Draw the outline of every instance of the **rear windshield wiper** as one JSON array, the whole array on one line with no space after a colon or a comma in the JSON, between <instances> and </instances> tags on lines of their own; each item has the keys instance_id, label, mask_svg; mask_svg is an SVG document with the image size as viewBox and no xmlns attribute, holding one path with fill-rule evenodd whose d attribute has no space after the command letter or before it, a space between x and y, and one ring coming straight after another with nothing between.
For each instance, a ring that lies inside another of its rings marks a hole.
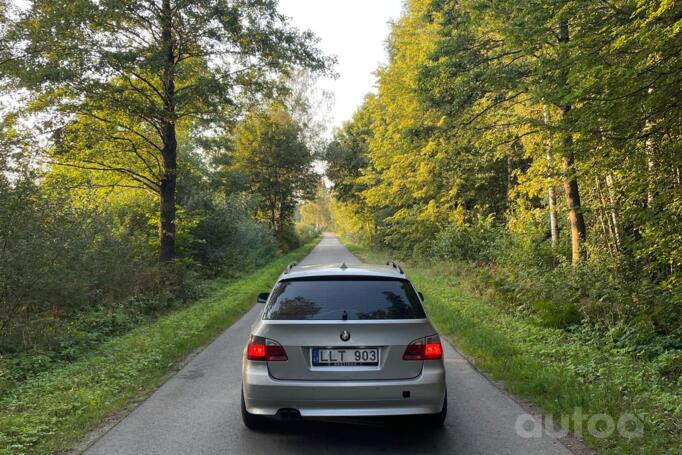
<instances>
[{"instance_id":1,"label":"rear windshield wiper","mask_svg":"<svg viewBox=\"0 0 682 455\"><path fill-rule=\"evenodd\" d=\"M342 314L342 320L346 321L348 318L348 314L346 310L344 310Z\"/></svg>"}]
</instances>

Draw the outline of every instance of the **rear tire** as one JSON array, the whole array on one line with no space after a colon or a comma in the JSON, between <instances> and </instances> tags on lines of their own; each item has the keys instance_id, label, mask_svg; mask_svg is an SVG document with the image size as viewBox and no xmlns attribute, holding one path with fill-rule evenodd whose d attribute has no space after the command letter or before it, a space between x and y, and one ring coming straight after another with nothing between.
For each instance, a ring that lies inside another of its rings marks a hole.
<instances>
[{"instance_id":1,"label":"rear tire","mask_svg":"<svg viewBox=\"0 0 682 455\"><path fill-rule=\"evenodd\" d=\"M430 414L423 416L422 423L426 426L432 428L439 428L443 426L446 419L447 413L447 392L444 398L442 410L438 413L434 414Z\"/></svg>"},{"instance_id":2,"label":"rear tire","mask_svg":"<svg viewBox=\"0 0 682 455\"><path fill-rule=\"evenodd\" d=\"M244 425L248 428L252 430L262 430L266 428L268 423L265 417L249 413L247 409L246 410L244 395L242 389L241 398L241 410L242 418Z\"/></svg>"}]
</instances>

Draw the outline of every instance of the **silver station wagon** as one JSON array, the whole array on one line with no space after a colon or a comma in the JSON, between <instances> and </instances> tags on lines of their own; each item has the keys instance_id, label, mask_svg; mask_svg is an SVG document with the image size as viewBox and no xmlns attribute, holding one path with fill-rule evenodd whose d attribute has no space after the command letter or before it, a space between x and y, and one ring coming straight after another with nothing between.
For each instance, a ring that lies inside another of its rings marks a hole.
<instances>
[{"instance_id":1,"label":"silver station wagon","mask_svg":"<svg viewBox=\"0 0 682 455\"><path fill-rule=\"evenodd\" d=\"M445 373L441 341L423 309L421 293L417 293L400 266L391 262L384 266L352 266L340 265L289 267L280 277L270 293L259 294L258 301L266 305L253 326L244 353L242 369L242 414L245 425L250 428L260 428L273 416L281 419L418 415L420 421L429 426L442 426L447 412Z\"/></svg>"}]
</instances>

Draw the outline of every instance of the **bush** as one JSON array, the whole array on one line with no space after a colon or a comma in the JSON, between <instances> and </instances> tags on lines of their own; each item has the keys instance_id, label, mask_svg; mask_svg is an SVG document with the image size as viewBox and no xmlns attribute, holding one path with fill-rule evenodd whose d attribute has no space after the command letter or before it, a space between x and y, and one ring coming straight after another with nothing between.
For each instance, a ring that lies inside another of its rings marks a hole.
<instances>
[{"instance_id":1,"label":"bush","mask_svg":"<svg viewBox=\"0 0 682 455\"><path fill-rule=\"evenodd\" d=\"M305 244L317 237L322 233L310 225L301 225L297 227L297 235L301 244Z\"/></svg>"},{"instance_id":2,"label":"bush","mask_svg":"<svg viewBox=\"0 0 682 455\"><path fill-rule=\"evenodd\" d=\"M548 300L536 300L533 305L533 309L543 324L549 327L564 328L577 324L581 321L581 316L575 305L569 301L556 300L552 301Z\"/></svg>"},{"instance_id":3,"label":"bush","mask_svg":"<svg viewBox=\"0 0 682 455\"><path fill-rule=\"evenodd\" d=\"M301 245L301 241L295 228L293 224L286 224L282 226L282 231L277 234L277 238L280 250L285 253L297 248Z\"/></svg>"},{"instance_id":4,"label":"bush","mask_svg":"<svg viewBox=\"0 0 682 455\"><path fill-rule=\"evenodd\" d=\"M210 201L210 205L191 232L191 242L189 254L208 274L213 275L221 274L230 275L261 264L276 254L277 250L277 245L269 228L262 223L255 221L250 215L253 210L252 201L249 196L241 194L226 196L217 196Z\"/></svg>"},{"instance_id":5,"label":"bush","mask_svg":"<svg viewBox=\"0 0 682 455\"><path fill-rule=\"evenodd\" d=\"M143 260L137 253L139 239L123 230L117 234L112 228L115 223L111 212L91 207L86 199L74 201L60 195L48 194L28 180L20 180L13 186L6 185L1 191L3 196L0 200L0 244L4 245L0 259L0 309L0 350L10 350L31 345L34 339L42 337L44 333L31 323L32 330L26 330L29 319L41 315L40 319L46 324L94 302L103 303L116 301L149 285L137 278L143 267Z\"/></svg>"},{"instance_id":6,"label":"bush","mask_svg":"<svg viewBox=\"0 0 682 455\"><path fill-rule=\"evenodd\" d=\"M459 224L452 223L437 233L428 250L434 257L459 261L488 261L492 259L495 245L501 236L507 235L496 225L493 216L482 217L478 216L471 223Z\"/></svg>"},{"instance_id":7,"label":"bush","mask_svg":"<svg viewBox=\"0 0 682 455\"><path fill-rule=\"evenodd\" d=\"M568 263L568 239L553 248L543 227L530 223L520 229L518 234L506 230L490 217L476 217L470 223L449 225L436 234L427 251L427 256L459 262L469 288L500 308L522 314L533 314L539 324L566 329L583 323L598 329L603 333L619 325L632 328L623 333L623 346L640 353L648 352L648 358L661 354L659 338L668 336L682 341L682 290L652 281L642 273L637 264L621 256L599 250L589 244L590 256L576 269ZM633 332L641 335L634 338Z\"/></svg>"}]
</instances>

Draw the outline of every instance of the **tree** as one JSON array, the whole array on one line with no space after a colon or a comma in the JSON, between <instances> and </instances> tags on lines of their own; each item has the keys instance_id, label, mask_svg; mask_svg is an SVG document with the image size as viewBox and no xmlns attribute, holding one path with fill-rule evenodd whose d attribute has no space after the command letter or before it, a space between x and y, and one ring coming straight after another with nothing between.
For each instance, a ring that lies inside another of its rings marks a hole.
<instances>
[{"instance_id":1,"label":"tree","mask_svg":"<svg viewBox=\"0 0 682 455\"><path fill-rule=\"evenodd\" d=\"M368 142L372 134L372 122L370 113L371 105L375 100L375 95L369 94L363 104L354 114L352 120L344 123L342 127L334 130L332 141L328 143L324 154L324 158L327 165L326 174L333 184L333 193L338 200L346 202L353 200L357 201L361 197L360 192L367 188L358 182L361 170L368 165Z\"/></svg>"},{"instance_id":2,"label":"tree","mask_svg":"<svg viewBox=\"0 0 682 455\"><path fill-rule=\"evenodd\" d=\"M315 198L299 206L298 210L301 226L309 226L313 228L317 231L334 229L330 206L331 202L330 193L321 180L317 186Z\"/></svg>"},{"instance_id":3,"label":"tree","mask_svg":"<svg viewBox=\"0 0 682 455\"><path fill-rule=\"evenodd\" d=\"M572 239L572 260L575 265L583 258L586 230L575 163L574 138L576 130L570 113L578 91L574 85L573 62L575 51L569 32L577 2L565 1L538 5L535 1L509 3L472 0L454 0L435 3L431 12L434 19L441 24L439 43L432 55L432 62L422 70L421 96L429 105L448 116L444 128L469 136L477 149L502 150L509 158L518 160L529 156L546 156L540 141L534 140L532 136L558 137L554 148L561 157L563 186ZM547 155L550 164L553 156ZM557 118L553 123L546 120Z\"/></svg>"},{"instance_id":4,"label":"tree","mask_svg":"<svg viewBox=\"0 0 682 455\"><path fill-rule=\"evenodd\" d=\"M237 107L260 96L267 96L280 86L280 75L301 66L315 72L327 71L332 62L314 47L315 37L309 32L300 32L290 27L272 1L184 0L34 0L10 25L2 37L13 44L0 60L10 60L7 71L13 84L28 89L33 97L31 107L34 114L33 121L41 124L53 137L55 163L91 171L116 173L122 177L115 184L145 188L159 197L160 261L171 261L175 254L176 191L178 160L177 149L181 133L191 129L214 130L233 117Z\"/></svg>"},{"instance_id":5,"label":"tree","mask_svg":"<svg viewBox=\"0 0 682 455\"><path fill-rule=\"evenodd\" d=\"M281 104L275 103L266 107L252 111L238 126L235 133L235 143L231 168L243 176L245 188L250 192L260 197L259 210L260 216L267 220L280 242L284 243L287 231L292 225L297 202L314 198L320 176L313 171L313 155L304 142L303 131Z\"/></svg>"}]
</instances>

